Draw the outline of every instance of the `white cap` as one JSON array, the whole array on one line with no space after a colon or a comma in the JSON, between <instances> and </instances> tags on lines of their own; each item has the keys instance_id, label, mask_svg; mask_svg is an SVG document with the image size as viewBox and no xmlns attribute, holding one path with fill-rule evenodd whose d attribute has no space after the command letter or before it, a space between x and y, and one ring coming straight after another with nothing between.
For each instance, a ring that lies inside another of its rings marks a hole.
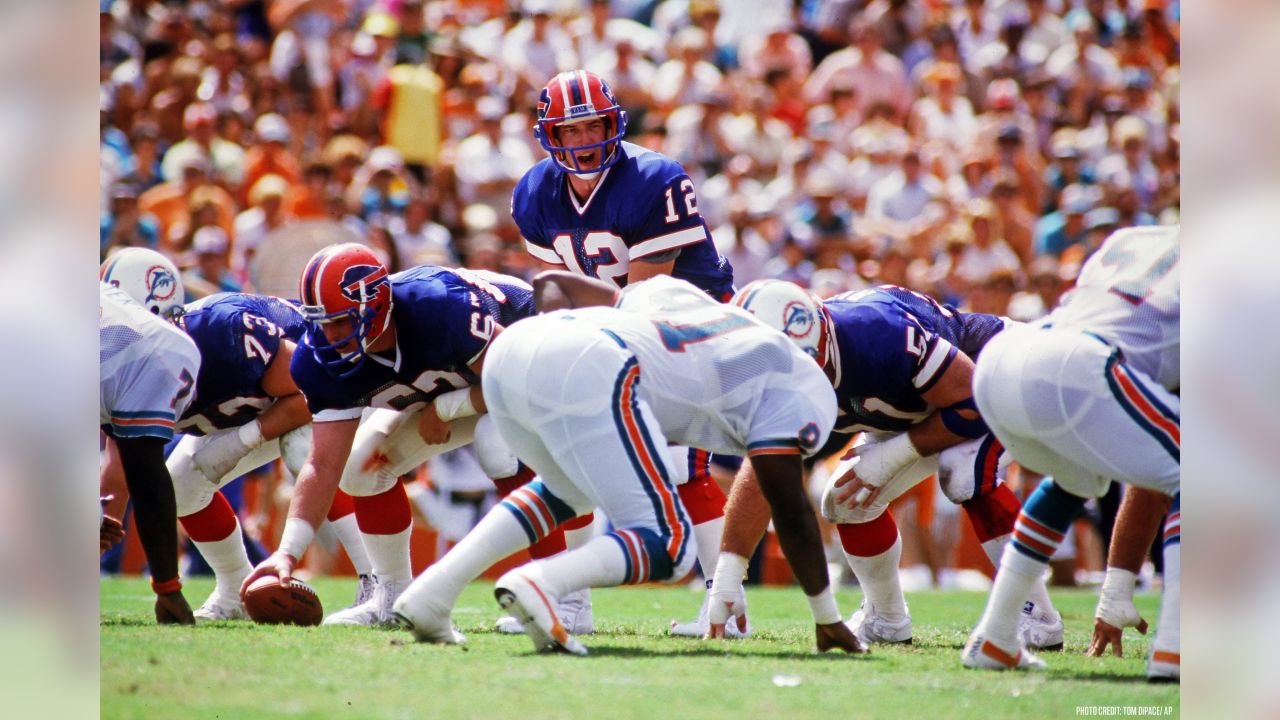
<instances>
[{"instance_id":1,"label":"white cap","mask_svg":"<svg viewBox=\"0 0 1280 720\"><path fill-rule=\"evenodd\" d=\"M370 152L366 162L369 169L373 171L388 170L397 171L403 168L404 161L400 152L394 147L384 145L375 148Z\"/></svg>"},{"instance_id":2,"label":"white cap","mask_svg":"<svg viewBox=\"0 0 1280 720\"><path fill-rule=\"evenodd\" d=\"M261 142L276 142L287 143L290 138L290 129L284 118L277 113L268 113L259 117L254 125L254 133Z\"/></svg>"},{"instance_id":3,"label":"white cap","mask_svg":"<svg viewBox=\"0 0 1280 720\"><path fill-rule=\"evenodd\" d=\"M198 254L220 254L226 252L228 245L228 239L224 230L216 226L205 226L196 231L193 238L193 251Z\"/></svg>"}]
</instances>

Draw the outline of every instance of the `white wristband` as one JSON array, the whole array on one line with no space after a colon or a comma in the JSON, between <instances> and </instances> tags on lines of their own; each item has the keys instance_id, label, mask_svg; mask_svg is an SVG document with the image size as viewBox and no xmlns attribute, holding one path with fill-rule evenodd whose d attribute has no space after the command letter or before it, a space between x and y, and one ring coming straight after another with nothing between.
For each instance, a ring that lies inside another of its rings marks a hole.
<instances>
[{"instance_id":1,"label":"white wristband","mask_svg":"<svg viewBox=\"0 0 1280 720\"><path fill-rule=\"evenodd\" d=\"M1128 570L1116 567L1108 567L1100 591L1100 600L1105 601L1113 601L1118 600L1132 603L1136 582L1136 574Z\"/></svg>"},{"instance_id":2,"label":"white wristband","mask_svg":"<svg viewBox=\"0 0 1280 720\"><path fill-rule=\"evenodd\" d=\"M256 419L238 428L237 436L247 449L255 449L263 443L264 439L261 429L260 421Z\"/></svg>"},{"instance_id":3,"label":"white wristband","mask_svg":"<svg viewBox=\"0 0 1280 720\"><path fill-rule=\"evenodd\" d=\"M721 551L713 576L713 588L720 591L740 589L748 567L749 559L734 553Z\"/></svg>"},{"instance_id":4,"label":"white wristband","mask_svg":"<svg viewBox=\"0 0 1280 720\"><path fill-rule=\"evenodd\" d=\"M456 419L474 416L478 413L471 400L471 388L467 387L445 393L435 398L434 403L437 414L441 420L448 422Z\"/></svg>"},{"instance_id":5,"label":"white wristband","mask_svg":"<svg viewBox=\"0 0 1280 720\"><path fill-rule=\"evenodd\" d=\"M315 529L305 520L295 517L289 517L286 521L278 551L290 555L296 560L300 560L315 536Z\"/></svg>"},{"instance_id":6,"label":"white wristband","mask_svg":"<svg viewBox=\"0 0 1280 720\"><path fill-rule=\"evenodd\" d=\"M827 625L836 623L842 620L831 585L829 585L816 596L806 596L808 600L815 623L821 625Z\"/></svg>"}]
</instances>

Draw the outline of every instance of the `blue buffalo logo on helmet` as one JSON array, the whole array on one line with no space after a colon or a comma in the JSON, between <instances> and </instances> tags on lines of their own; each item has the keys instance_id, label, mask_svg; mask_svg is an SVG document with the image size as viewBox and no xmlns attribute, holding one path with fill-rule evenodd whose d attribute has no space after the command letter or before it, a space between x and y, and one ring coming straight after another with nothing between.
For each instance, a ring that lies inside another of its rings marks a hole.
<instances>
[{"instance_id":1,"label":"blue buffalo logo on helmet","mask_svg":"<svg viewBox=\"0 0 1280 720\"><path fill-rule=\"evenodd\" d=\"M169 269L161 265L156 265L149 268L146 274L147 297L144 304L154 301L163 302L173 297L177 290L177 282L175 277Z\"/></svg>"},{"instance_id":2,"label":"blue buffalo logo on helmet","mask_svg":"<svg viewBox=\"0 0 1280 720\"><path fill-rule=\"evenodd\" d=\"M785 307L783 313L783 330L786 335L795 338L804 338L812 330L815 320L811 311L800 302L792 302Z\"/></svg>"},{"instance_id":3,"label":"blue buffalo logo on helmet","mask_svg":"<svg viewBox=\"0 0 1280 720\"><path fill-rule=\"evenodd\" d=\"M390 292L390 286L387 269L381 266L367 265L352 265L343 272L340 289L344 297L356 303L365 303L377 300L382 292Z\"/></svg>"}]
</instances>

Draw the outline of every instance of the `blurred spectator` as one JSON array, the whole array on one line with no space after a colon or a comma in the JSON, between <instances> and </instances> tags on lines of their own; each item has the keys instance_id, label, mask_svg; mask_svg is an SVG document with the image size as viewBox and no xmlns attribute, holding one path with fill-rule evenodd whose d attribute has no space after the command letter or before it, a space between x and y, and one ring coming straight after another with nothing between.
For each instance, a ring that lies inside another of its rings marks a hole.
<instances>
[{"instance_id":1,"label":"blurred spectator","mask_svg":"<svg viewBox=\"0 0 1280 720\"><path fill-rule=\"evenodd\" d=\"M1049 56L1045 65L1047 72L1065 86L1075 86L1095 95L1098 88L1119 86L1121 80L1118 63L1112 54L1097 44L1097 22L1088 12L1076 9L1067 16L1067 25L1072 34L1072 39Z\"/></svg>"},{"instance_id":2,"label":"blurred spectator","mask_svg":"<svg viewBox=\"0 0 1280 720\"><path fill-rule=\"evenodd\" d=\"M931 141L944 143L954 151L971 146L977 135L977 125L973 109L968 100L959 94L960 87L963 77L958 65L951 63L935 63L924 78L925 95L914 103L911 113L911 132L921 141Z\"/></svg>"},{"instance_id":3,"label":"blurred spectator","mask_svg":"<svg viewBox=\"0 0 1280 720\"><path fill-rule=\"evenodd\" d=\"M325 200L333 174L330 166L322 161L316 161L307 165L304 169L301 183L287 190L283 204L283 212L292 219L303 220L323 218L327 215Z\"/></svg>"},{"instance_id":4,"label":"blurred spectator","mask_svg":"<svg viewBox=\"0 0 1280 720\"><path fill-rule=\"evenodd\" d=\"M403 218L392 218L386 225L401 268L406 268L422 264L454 266L460 261L453 247L451 232L447 228L431 220L432 206L427 192L420 192L408 202Z\"/></svg>"},{"instance_id":5,"label":"blurred spectator","mask_svg":"<svg viewBox=\"0 0 1280 720\"><path fill-rule=\"evenodd\" d=\"M1024 43L1030 46L1038 48L1037 53L1039 57L1046 58L1069 40L1070 35L1062 19L1049 11L1047 0L1024 0L1027 17L1027 22Z\"/></svg>"},{"instance_id":6,"label":"blurred spectator","mask_svg":"<svg viewBox=\"0 0 1280 720\"><path fill-rule=\"evenodd\" d=\"M100 259L104 259L112 248L139 246L157 250L159 243L159 224L153 216L140 212L138 206L139 191L137 186L127 181L118 181L111 187L109 211L102 215L100 234Z\"/></svg>"},{"instance_id":7,"label":"blurred spectator","mask_svg":"<svg viewBox=\"0 0 1280 720\"><path fill-rule=\"evenodd\" d=\"M748 78L758 81L765 79L771 71L784 71L798 82L803 83L813 68L812 52L801 36L795 33L794 23L790 18L777 17L745 38L738 51L738 63Z\"/></svg>"},{"instance_id":8,"label":"blurred spectator","mask_svg":"<svg viewBox=\"0 0 1280 720\"><path fill-rule=\"evenodd\" d=\"M535 162L527 143L502 135L502 121L506 114L506 102L492 96L481 98L476 105L476 113L480 121L478 131L458 143L454 160L454 172L458 187L458 196L463 203L483 202L500 207L509 202L516 183Z\"/></svg>"},{"instance_id":9,"label":"blurred spectator","mask_svg":"<svg viewBox=\"0 0 1280 720\"><path fill-rule=\"evenodd\" d=\"M998 235L998 225L995 221L994 209L988 200L970 200L960 215L961 230L958 237L965 239L964 248L957 259L955 271L965 282L974 285L998 272L1007 272L1015 276L1020 272L1021 264L1020 259Z\"/></svg>"},{"instance_id":10,"label":"blurred spectator","mask_svg":"<svg viewBox=\"0 0 1280 720\"><path fill-rule=\"evenodd\" d=\"M1130 115L1119 119L1113 127L1114 146L1119 150L1102 159L1097 165L1097 174L1100 181L1106 184L1128 185L1137 195L1138 209L1144 210L1151 206L1159 187L1159 174L1151 159L1146 125L1140 118Z\"/></svg>"},{"instance_id":11,"label":"blurred spectator","mask_svg":"<svg viewBox=\"0 0 1280 720\"><path fill-rule=\"evenodd\" d=\"M249 207L237 216L234 223L235 243L230 262L231 269L241 284L246 284L253 257L265 238L273 231L286 225L289 219L283 210L284 198L289 186L285 179L277 175L270 174L263 176L255 182L248 194Z\"/></svg>"},{"instance_id":12,"label":"blurred spectator","mask_svg":"<svg viewBox=\"0 0 1280 720\"><path fill-rule=\"evenodd\" d=\"M522 7L524 17L504 35L501 45L501 58L506 67L518 77L524 90L532 93L532 98L544 86L547 80L563 70L578 67L578 60L569 36L552 17L553 0L523 0ZM531 97L522 93L515 97Z\"/></svg>"},{"instance_id":13,"label":"blurred spectator","mask_svg":"<svg viewBox=\"0 0 1280 720\"><path fill-rule=\"evenodd\" d=\"M1087 238L1087 229L1084 222L1085 214L1094 207L1094 196L1086 187L1079 184L1067 186L1060 195L1058 210L1041 218L1036 227L1036 249L1038 253L1047 253L1059 257L1068 247L1083 244Z\"/></svg>"},{"instance_id":14,"label":"blurred spectator","mask_svg":"<svg viewBox=\"0 0 1280 720\"><path fill-rule=\"evenodd\" d=\"M228 237L222 229L215 226L205 226L196 231L192 241L192 250L196 260L195 265L184 273L184 285L199 287L203 284L214 288L216 292L239 292L242 288L235 280L227 268Z\"/></svg>"},{"instance_id":15,"label":"blurred spectator","mask_svg":"<svg viewBox=\"0 0 1280 720\"><path fill-rule=\"evenodd\" d=\"M254 125L254 134L256 141L249 148L245 156L244 183L245 195L246 199L260 179L268 175L274 175L288 185L293 185L301 182L301 172L298 161L287 148L290 138L290 130L286 121L279 114L269 113L259 117Z\"/></svg>"},{"instance_id":16,"label":"blurred spectator","mask_svg":"<svg viewBox=\"0 0 1280 720\"><path fill-rule=\"evenodd\" d=\"M971 293L968 311L976 313L985 313L1000 316L1008 316L1009 306L1018 287L1016 277L1012 272L1005 270L997 270L976 284Z\"/></svg>"},{"instance_id":17,"label":"blurred spectator","mask_svg":"<svg viewBox=\"0 0 1280 720\"><path fill-rule=\"evenodd\" d=\"M426 169L439 161L443 138L442 102L444 87L442 79L426 65L399 64L390 70L376 89L372 102L373 107L384 113L383 132L387 146L395 149L409 170L420 181L426 181Z\"/></svg>"},{"instance_id":18,"label":"blurred spectator","mask_svg":"<svg viewBox=\"0 0 1280 720\"><path fill-rule=\"evenodd\" d=\"M625 42L629 54L637 51L642 55L650 54L660 46L659 35L648 27L631 19L611 16L610 0L589 0L588 7L589 14L570 23L568 27L581 66L610 79L610 84L617 95L618 85L614 75L604 70L596 70L612 63L610 58L616 58L618 45Z\"/></svg>"},{"instance_id":19,"label":"blurred spectator","mask_svg":"<svg viewBox=\"0 0 1280 720\"><path fill-rule=\"evenodd\" d=\"M813 103L825 103L829 101L832 87L839 82L852 88L860 108L865 109L878 102L887 103L898 115L905 115L910 105L911 99L903 63L882 49L878 29L861 18L851 23L849 29L850 46L827 57L816 67L806 84L806 95Z\"/></svg>"},{"instance_id":20,"label":"blurred spectator","mask_svg":"<svg viewBox=\"0 0 1280 720\"><path fill-rule=\"evenodd\" d=\"M923 170L919 152L913 148L904 153L901 158L899 171L876 182L870 189L867 200L866 215L874 220L888 220L900 225L908 232L914 232L919 226L919 221L928 219L924 217L926 208L944 198L943 186L939 180Z\"/></svg>"},{"instance_id":21,"label":"blurred spectator","mask_svg":"<svg viewBox=\"0 0 1280 720\"><path fill-rule=\"evenodd\" d=\"M212 104L197 102L188 106L183 114L183 127L187 135L185 139L169 148L161 162L162 176L167 182L180 178L182 168L189 158L198 156L210 159L213 175L211 180L224 184L230 190L238 190L244 178L245 154L243 148L218 136L216 132L217 112Z\"/></svg>"},{"instance_id":22,"label":"blurred spectator","mask_svg":"<svg viewBox=\"0 0 1280 720\"><path fill-rule=\"evenodd\" d=\"M712 97L726 98L726 93L722 86L723 76L716 66L707 60L711 52L711 40L705 32L694 26L680 31L673 40L674 50L672 58L659 66L654 78L654 86L651 94L656 110L665 114L678 107Z\"/></svg>"},{"instance_id":23,"label":"blurred spectator","mask_svg":"<svg viewBox=\"0 0 1280 720\"><path fill-rule=\"evenodd\" d=\"M373 149L364 164L356 173L347 189L348 205L358 209L359 216L368 223L384 215L391 216L403 214L414 183L407 173L403 158L396 148L385 145Z\"/></svg>"},{"instance_id":24,"label":"blurred spectator","mask_svg":"<svg viewBox=\"0 0 1280 720\"><path fill-rule=\"evenodd\" d=\"M346 10L344 0L275 0L269 4L268 20L277 33L271 49L270 66L275 78L282 83L290 82L296 71L301 74L302 82L310 91L310 98L319 117L327 117L334 104L332 95L333 81L329 40L337 26L344 18Z\"/></svg>"},{"instance_id":25,"label":"blurred spectator","mask_svg":"<svg viewBox=\"0 0 1280 720\"><path fill-rule=\"evenodd\" d=\"M211 49L212 61L201 73L197 96L201 102L209 103L217 112L229 112L242 113L248 110L250 106L246 80L240 70L242 62L234 37L230 33L220 35L215 39Z\"/></svg>"},{"instance_id":26,"label":"blurred spectator","mask_svg":"<svg viewBox=\"0 0 1280 720\"><path fill-rule=\"evenodd\" d=\"M1028 268L1026 289L1015 294L1009 305L1009 317L1017 321L1028 322L1041 318L1056 306L1067 286L1060 276L1059 262L1052 256L1045 255L1037 258Z\"/></svg>"},{"instance_id":27,"label":"blurred spectator","mask_svg":"<svg viewBox=\"0 0 1280 720\"><path fill-rule=\"evenodd\" d=\"M793 219L788 226L789 241L794 242L808 252L816 253L825 245L833 243L840 244L847 242L851 229L851 213L838 199L843 193L841 176L822 171L815 171L806 178L804 190L809 200L796 208Z\"/></svg>"},{"instance_id":28,"label":"blurred spectator","mask_svg":"<svg viewBox=\"0 0 1280 720\"><path fill-rule=\"evenodd\" d=\"M207 157L197 153L188 156L179 167L179 180L165 182L150 189L141 194L138 201L140 211L153 215L159 223L162 250L172 250L175 231L179 236L184 233L189 223L196 194L200 193L200 199L214 207L218 224L226 231L231 232L236 206L232 197L223 189L208 183L210 166Z\"/></svg>"},{"instance_id":29,"label":"blurred spectator","mask_svg":"<svg viewBox=\"0 0 1280 720\"><path fill-rule=\"evenodd\" d=\"M759 212L753 212L750 200L743 195L735 194L728 199L726 222L713 226L712 236L720 253L728 259L734 268L735 281L739 285L764 277L765 267L774 254L773 248L758 228Z\"/></svg>"},{"instance_id":30,"label":"blurred spectator","mask_svg":"<svg viewBox=\"0 0 1280 720\"><path fill-rule=\"evenodd\" d=\"M738 154L729 159L722 172L710 178L699 185L698 206L709 227L714 228L729 221L729 206L736 197L748 203L763 204L764 186L755 178L756 166L751 157L744 154Z\"/></svg>"}]
</instances>

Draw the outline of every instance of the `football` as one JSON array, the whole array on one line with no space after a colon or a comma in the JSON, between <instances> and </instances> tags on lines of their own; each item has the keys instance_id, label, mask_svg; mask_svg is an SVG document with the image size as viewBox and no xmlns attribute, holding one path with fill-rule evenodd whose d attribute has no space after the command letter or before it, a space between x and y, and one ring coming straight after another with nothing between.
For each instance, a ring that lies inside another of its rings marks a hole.
<instances>
[{"instance_id":1,"label":"football","mask_svg":"<svg viewBox=\"0 0 1280 720\"><path fill-rule=\"evenodd\" d=\"M319 625L323 616L323 609L319 598L314 589L306 583L295 579L284 585L277 576L266 576L254 581L246 591L243 601L246 612L253 621L264 624L290 624L306 626Z\"/></svg>"}]
</instances>

